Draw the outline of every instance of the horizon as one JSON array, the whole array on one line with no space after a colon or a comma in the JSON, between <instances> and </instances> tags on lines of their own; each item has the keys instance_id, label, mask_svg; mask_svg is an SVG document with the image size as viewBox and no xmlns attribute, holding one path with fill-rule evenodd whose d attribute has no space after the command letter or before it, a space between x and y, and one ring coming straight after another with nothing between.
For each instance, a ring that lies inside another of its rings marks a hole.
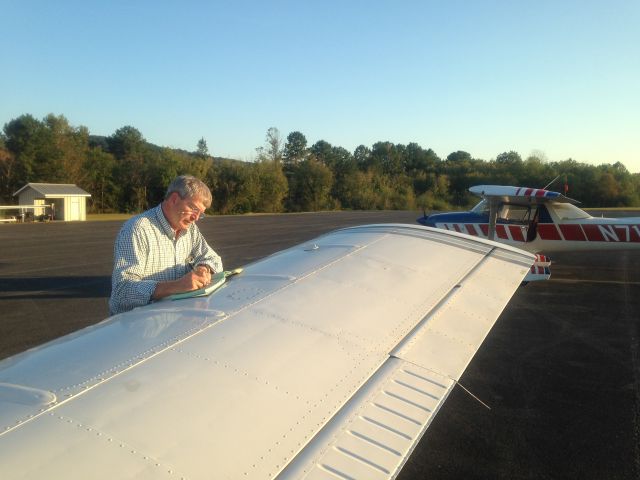
<instances>
[{"instance_id":1,"label":"horizon","mask_svg":"<svg viewBox=\"0 0 640 480\"><path fill-rule=\"evenodd\" d=\"M269 127L278 127L283 144L291 131L302 131L310 146L321 139L352 152L358 146L384 141L403 145L414 142L443 158L460 149L488 162L503 152L516 151L524 160L533 153L553 162L570 159L592 165L621 163L632 173L640 173L638 124L640 60L638 56L640 3L617 0L604 4L595 1L537 2L534 6L497 1L435 3L410 1L392 6L385 2L331 2L301 4L287 1L234 3L190 1L177 4L145 1L89 5L78 0L51 3L35 0L7 5L4 9L6 27L0 34L12 48L2 56L6 74L0 78L0 119L4 124L25 113L41 119L48 114L64 115L72 126L86 126L92 135L108 136L127 124L137 128L149 143L193 152L200 137L205 139L212 156L253 161Z\"/></svg>"}]
</instances>

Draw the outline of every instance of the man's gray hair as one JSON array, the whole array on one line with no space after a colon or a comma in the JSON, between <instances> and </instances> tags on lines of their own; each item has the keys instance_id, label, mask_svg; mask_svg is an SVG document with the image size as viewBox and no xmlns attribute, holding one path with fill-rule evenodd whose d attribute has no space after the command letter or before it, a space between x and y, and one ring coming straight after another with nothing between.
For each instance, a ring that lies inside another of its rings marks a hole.
<instances>
[{"instance_id":1,"label":"man's gray hair","mask_svg":"<svg viewBox=\"0 0 640 480\"><path fill-rule=\"evenodd\" d=\"M206 184L197 178L191 175L182 175L175 178L168 187L165 197L166 200L173 192L177 193L182 199L198 197L201 199L206 208L210 208L212 201L212 196L210 190Z\"/></svg>"}]
</instances>

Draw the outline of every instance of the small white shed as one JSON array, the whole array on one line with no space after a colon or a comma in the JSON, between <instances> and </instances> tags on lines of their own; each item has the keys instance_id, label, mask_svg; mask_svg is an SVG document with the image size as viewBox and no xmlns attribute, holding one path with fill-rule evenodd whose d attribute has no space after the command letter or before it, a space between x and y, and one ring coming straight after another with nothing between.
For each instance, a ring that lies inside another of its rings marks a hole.
<instances>
[{"instance_id":1,"label":"small white shed","mask_svg":"<svg viewBox=\"0 0 640 480\"><path fill-rule=\"evenodd\" d=\"M13 194L19 198L18 203L21 205L54 205L55 219L69 221L86 221L86 199L92 195L74 184L28 183ZM44 213L44 207L42 212L34 211L35 216Z\"/></svg>"}]
</instances>

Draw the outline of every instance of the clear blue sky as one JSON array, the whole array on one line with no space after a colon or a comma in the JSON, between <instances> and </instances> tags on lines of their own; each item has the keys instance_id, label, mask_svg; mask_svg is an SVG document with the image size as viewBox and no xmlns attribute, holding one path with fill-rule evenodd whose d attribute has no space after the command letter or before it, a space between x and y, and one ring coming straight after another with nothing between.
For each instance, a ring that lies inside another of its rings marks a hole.
<instances>
[{"instance_id":1,"label":"clear blue sky","mask_svg":"<svg viewBox=\"0 0 640 480\"><path fill-rule=\"evenodd\" d=\"M135 126L147 140L158 145L195 150L198 139L204 137L213 155L252 160L269 127L278 127L284 140L291 131L300 130L311 145L320 139L352 151L360 144L370 146L377 141L416 142L443 157L460 149L486 161L505 151L516 150L525 159L532 151L543 152L549 161L572 159L593 164L622 162L632 172L640 172L640 0L446 1L323 1L0 0L1 27L0 125L27 112L40 119L49 113L64 114L74 126L86 125L92 134L109 135L124 125Z\"/></svg>"}]
</instances>

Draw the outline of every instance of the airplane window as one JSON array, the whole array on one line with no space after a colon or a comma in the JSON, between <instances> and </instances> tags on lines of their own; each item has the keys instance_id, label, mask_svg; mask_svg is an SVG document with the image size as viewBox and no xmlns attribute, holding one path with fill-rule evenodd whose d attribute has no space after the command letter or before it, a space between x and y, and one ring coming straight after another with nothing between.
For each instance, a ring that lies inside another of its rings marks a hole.
<instances>
[{"instance_id":1,"label":"airplane window","mask_svg":"<svg viewBox=\"0 0 640 480\"><path fill-rule=\"evenodd\" d=\"M505 221L509 223L520 223L525 224L529 222L530 216L530 208L525 206L508 204L503 204L498 214L499 219Z\"/></svg>"},{"instance_id":2,"label":"airplane window","mask_svg":"<svg viewBox=\"0 0 640 480\"><path fill-rule=\"evenodd\" d=\"M563 220L580 219L589 218L592 216L572 204L566 203L555 203L553 206L558 216Z\"/></svg>"}]
</instances>

